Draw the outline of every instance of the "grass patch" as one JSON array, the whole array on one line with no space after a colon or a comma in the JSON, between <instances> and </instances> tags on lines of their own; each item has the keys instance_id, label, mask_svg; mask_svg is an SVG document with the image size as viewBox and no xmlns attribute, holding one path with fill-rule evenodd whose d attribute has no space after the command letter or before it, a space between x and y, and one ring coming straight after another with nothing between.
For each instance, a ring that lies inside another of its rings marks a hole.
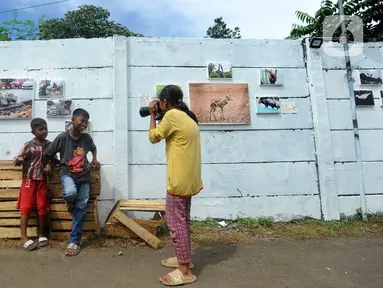
<instances>
[{"instance_id":1,"label":"grass patch","mask_svg":"<svg viewBox=\"0 0 383 288\"><path fill-rule=\"evenodd\" d=\"M362 220L361 212L351 217L344 217L339 221L326 221L308 218L304 219L295 220L288 222L276 222L271 218L238 218L235 220L226 220L209 218L203 221L192 221L191 230L192 243L233 244L247 243L257 238L321 239L336 237L379 237L383 236L383 213L369 214L366 221ZM116 248L123 249L143 244L142 240L136 240L116 238L107 238L95 236L90 238L85 241L84 245L87 249L108 248ZM165 225L159 228L157 236L161 239L161 247L169 246L171 243L168 227ZM0 239L0 248L5 247L16 247L20 244L18 240L4 240ZM56 247L65 248L68 241L51 241L50 247ZM227 225L223 228L219 223L223 220Z\"/></svg>"}]
</instances>

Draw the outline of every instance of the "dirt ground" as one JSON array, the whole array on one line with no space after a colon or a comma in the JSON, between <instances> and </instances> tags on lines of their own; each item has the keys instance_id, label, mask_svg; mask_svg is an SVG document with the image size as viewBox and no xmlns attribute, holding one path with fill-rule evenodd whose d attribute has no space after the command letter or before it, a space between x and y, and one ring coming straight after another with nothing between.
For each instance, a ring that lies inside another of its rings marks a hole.
<instances>
[{"instance_id":1,"label":"dirt ground","mask_svg":"<svg viewBox=\"0 0 383 288\"><path fill-rule=\"evenodd\" d=\"M250 124L250 111L248 91L248 85L240 83L191 83L189 92L190 96L190 108L196 115L200 123L211 123L217 124L221 123L244 124ZM222 113L220 108L217 108L214 114L217 120L217 122L212 115L210 120L210 105L213 100L224 100L230 94L232 98L224 108L224 121L222 118Z\"/></svg>"},{"instance_id":2,"label":"dirt ground","mask_svg":"<svg viewBox=\"0 0 383 288\"><path fill-rule=\"evenodd\" d=\"M194 272L198 277L198 282L187 287L253 288L257 287L278 288L361 288L382 288L383 278L383 237L363 239L350 239L343 238L323 240L313 240L259 239L249 244L237 245L210 245L206 244L193 246ZM115 287L144 288L163 287L157 278L172 270L160 266L160 260L172 255L172 248L154 250L148 247L133 247L122 250L123 256L118 256L119 249L107 248L93 249L89 246L83 249L79 256L71 258L62 257L62 250L58 248L48 248L32 252L26 252L19 248L0 248L0 288L29 288L62 287L79 288L90 287L94 288Z\"/></svg>"}]
</instances>

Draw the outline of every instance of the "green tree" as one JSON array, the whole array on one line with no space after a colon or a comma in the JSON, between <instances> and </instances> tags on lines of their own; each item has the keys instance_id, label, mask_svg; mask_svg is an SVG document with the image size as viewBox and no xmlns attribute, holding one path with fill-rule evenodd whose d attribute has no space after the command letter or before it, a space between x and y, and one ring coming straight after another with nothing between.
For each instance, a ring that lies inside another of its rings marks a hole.
<instances>
[{"instance_id":1,"label":"green tree","mask_svg":"<svg viewBox=\"0 0 383 288\"><path fill-rule=\"evenodd\" d=\"M354 15L362 18L364 25L363 29L364 37L364 41L379 41L383 40L383 5L378 3L381 0L343 0L344 9L345 15ZM322 0L321 5L317 12L313 16L301 11L296 11L296 16L303 24L299 25L294 23L290 35L285 39L296 39L307 36L316 37L322 37L324 33L328 31L327 29L332 28L334 24L330 23L328 27L322 27L327 16L335 15L339 15L339 10L337 1L334 2L329 0ZM341 30L339 26L333 35L333 37L339 37L341 34ZM347 33L350 38L352 33Z\"/></svg>"},{"instance_id":2,"label":"green tree","mask_svg":"<svg viewBox=\"0 0 383 288\"><path fill-rule=\"evenodd\" d=\"M38 25L33 21L29 20L21 21L17 20L18 13L14 13L13 18L0 24L0 41L23 40L35 40L39 39L39 32ZM44 17L41 17L39 21L43 21Z\"/></svg>"},{"instance_id":3,"label":"green tree","mask_svg":"<svg viewBox=\"0 0 383 288\"><path fill-rule=\"evenodd\" d=\"M241 39L240 28L236 27L235 26L234 30L227 28L227 24L224 22L222 17L219 18L214 19L214 25L209 27L206 33L207 35L204 37L206 38L227 39L232 38L237 39Z\"/></svg>"},{"instance_id":4,"label":"green tree","mask_svg":"<svg viewBox=\"0 0 383 288\"><path fill-rule=\"evenodd\" d=\"M125 37L133 36L142 37L143 35L134 33L124 26L114 21L108 20L110 13L107 9L92 5L81 5L78 10L68 11L63 18L54 18L41 22L39 27L41 34L40 38L45 40L54 39L77 38L102 38L111 37L114 35L127 36Z\"/></svg>"}]
</instances>

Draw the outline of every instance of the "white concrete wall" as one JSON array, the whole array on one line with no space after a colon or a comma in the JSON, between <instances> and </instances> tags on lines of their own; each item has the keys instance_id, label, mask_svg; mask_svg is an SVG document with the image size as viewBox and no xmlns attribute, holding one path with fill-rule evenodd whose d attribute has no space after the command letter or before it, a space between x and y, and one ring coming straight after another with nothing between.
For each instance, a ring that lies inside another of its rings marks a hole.
<instances>
[{"instance_id":1,"label":"white concrete wall","mask_svg":"<svg viewBox=\"0 0 383 288\"><path fill-rule=\"evenodd\" d=\"M345 62L343 57L330 56L322 51L323 77L325 83L332 141L334 152L334 160L336 173L340 212L346 215L353 215L360 206L359 187L359 179L356 167L356 159L352 118L347 82L346 77ZM358 125L360 132L361 156L363 163L367 208L369 213L383 211L383 148L380 144L383 140L383 109L380 105L380 90L383 90L383 85L360 85L358 70L367 69L372 70L376 69L383 71L383 43L368 43L364 47L362 55L351 57L355 90L373 90L375 105L370 107L356 106Z\"/></svg>"},{"instance_id":2,"label":"white concrete wall","mask_svg":"<svg viewBox=\"0 0 383 288\"><path fill-rule=\"evenodd\" d=\"M166 164L164 143L153 145L148 141L149 119L139 117L139 94L144 93L155 95L155 84L181 84L185 95L185 102L189 103L188 82L208 82L206 65L208 61L220 61L231 62L233 70L233 82L248 82L252 125L201 125L203 173L204 189L193 199L192 216L196 218L215 217L228 218L270 216L280 219L287 219L304 216L320 217L320 204L316 170L313 128L307 79L302 47L300 41L228 40L194 39L130 39L129 84L129 101L130 105L129 122L129 198L165 198ZM255 99L257 95L278 95L284 100L295 101L298 106L299 114L261 115L255 113ZM284 87L259 87L258 68L275 68L284 72Z\"/></svg>"},{"instance_id":3,"label":"white concrete wall","mask_svg":"<svg viewBox=\"0 0 383 288\"><path fill-rule=\"evenodd\" d=\"M100 220L103 221L113 204L114 194L114 141L114 112L113 43L113 39L95 39L87 40L78 39L74 40L40 41L17 41L0 43L0 78L15 77L35 77L37 87L34 102L33 117L41 117L47 120L49 132L48 139L52 141L60 132L64 131L64 122L71 118L46 118L46 99L38 99L38 80L42 77L52 77L62 78L65 82L66 98L73 100L73 109L80 107L85 109L90 113L92 125L92 135L98 148L99 159L102 164L101 172L102 178L102 190L99 204ZM30 132L29 120L0 120L0 160L10 160L18 153L24 143L34 137Z\"/></svg>"},{"instance_id":4,"label":"white concrete wall","mask_svg":"<svg viewBox=\"0 0 383 288\"><path fill-rule=\"evenodd\" d=\"M46 41L24 41L0 43L0 77L19 76L25 77L56 76L66 79L67 97L73 99L75 106L87 109L91 115L94 139L99 149L103 177L99 220L104 221L114 202L120 199L165 199L165 179L166 167L164 143L153 145L148 141L149 119L139 117L139 94L149 93L154 97L156 84L181 84L185 94L185 102L189 103L188 82L208 82L206 67L208 61L230 61L233 68L233 82L248 82L252 125L201 125L204 190L193 199L192 214L195 218L217 217L225 218L270 216L280 220L309 216L316 218L339 219L339 213L354 214L359 202L355 170L351 117L346 84L341 69L342 61L336 63L328 56L311 50L306 54L300 41L232 40L150 38L131 38L117 37L112 39L81 39ZM382 135L378 101L374 108L358 108L363 158L366 162L366 183L369 211L380 211L383 207L379 190L381 161L379 141ZM0 159L11 159L18 151L23 142L31 138L28 120L0 121ZM255 113L255 96L273 95L296 102L299 114L260 115ZM284 70L284 87L259 87L258 69L268 67ZM365 52L372 57L362 61L370 68L383 68L381 49L377 45ZM50 140L63 130L64 120L49 118ZM33 117L45 117L45 101L36 99Z\"/></svg>"}]
</instances>

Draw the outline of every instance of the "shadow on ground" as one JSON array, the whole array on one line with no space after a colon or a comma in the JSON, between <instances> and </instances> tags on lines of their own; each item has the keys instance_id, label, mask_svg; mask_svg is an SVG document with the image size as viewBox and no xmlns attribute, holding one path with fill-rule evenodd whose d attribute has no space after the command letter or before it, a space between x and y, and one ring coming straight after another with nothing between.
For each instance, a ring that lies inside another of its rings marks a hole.
<instances>
[{"instance_id":1,"label":"shadow on ground","mask_svg":"<svg viewBox=\"0 0 383 288\"><path fill-rule=\"evenodd\" d=\"M237 251L237 246L233 245L215 246L203 244L193 250L192 260L195 267L193 270L193 274L194 274L198 277L206 266L212 266L221 264L229 260Z\"/></svg>"}]
</instances>

